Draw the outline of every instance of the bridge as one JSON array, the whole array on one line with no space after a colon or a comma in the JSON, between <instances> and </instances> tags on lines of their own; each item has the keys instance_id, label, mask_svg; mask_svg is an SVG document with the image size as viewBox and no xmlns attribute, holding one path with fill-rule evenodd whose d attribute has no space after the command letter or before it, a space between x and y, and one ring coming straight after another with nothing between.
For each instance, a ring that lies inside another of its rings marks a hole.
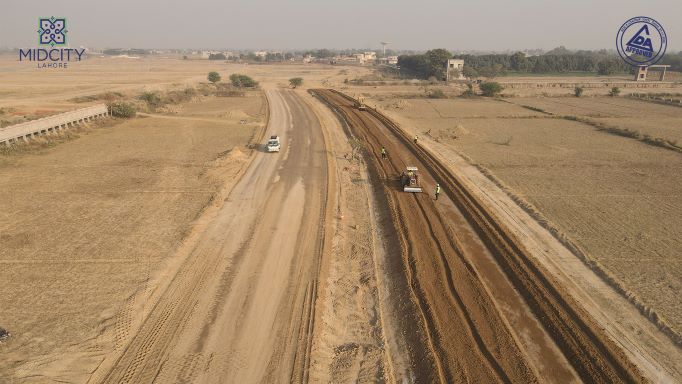
<instances>
[{"instance_id":1,"label":"bridge","mask_svg":"<svg viewBox=\"0 0 682 384\"><path fill-rule=\"evenodd\" d=\"M106 104L99 104L93 106L79 109L18 124L13 125L0 129L0 144L5 143L6 147L20 140L27 141L31 138L42 135L57 133L70 127L96 118L105 117L109 114Z\"/></svg>"}]
</instances>

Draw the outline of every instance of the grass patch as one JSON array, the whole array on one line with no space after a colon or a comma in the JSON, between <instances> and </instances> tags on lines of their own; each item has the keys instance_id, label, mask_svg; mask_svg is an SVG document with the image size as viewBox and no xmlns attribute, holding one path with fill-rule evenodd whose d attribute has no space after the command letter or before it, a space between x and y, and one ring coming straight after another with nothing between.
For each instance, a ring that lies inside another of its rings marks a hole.
<instances>
[{"instance_id":1,"label":"grass patch","mask_svg":"<svg viewBox=\"0 0 682 384\"><path fill-rule=\"evenodd\" d=\"M82 103L100 101L112 102L121 99L125 96L119 92L105 92L103 93L76 97L68 100L77 103Z\"/></svg>"},{"instance_id":2,"label":"grass patch","mask_svg":"<svg viewBox=\"0 0 682 384\"><path fill-rule=\"evenodd\" d=\"M548 112L543 109L531 106L526 105L522 105L520 106L529 110L545 114L550 115L552 115L552 113Z\"/></svg>"}]
</instances>

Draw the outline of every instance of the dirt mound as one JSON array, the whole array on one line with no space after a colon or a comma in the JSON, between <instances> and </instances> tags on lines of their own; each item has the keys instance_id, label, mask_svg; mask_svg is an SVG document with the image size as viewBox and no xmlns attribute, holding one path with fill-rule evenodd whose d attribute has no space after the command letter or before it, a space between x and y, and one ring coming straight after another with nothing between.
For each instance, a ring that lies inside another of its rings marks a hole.
<instances>
[{"instance_id":1,"label":"dirt mound","mask_svg":"<svg viewBox=\"0 0 682 384\"><path fill-rule=\"evenodd\" d=\"M247 159L249 155L241 148L239 147L235 147L228 153L227 157L231 160L242 160Z\"/></svg>"},{"instance_id":2,"label":"dirt mound","mask_svg":"<svg viewBox=\"0 0 682 384\"><path fill-rule=\"evenodd\" d=\"M451 129L450 132L454 135L458 137L461 136L463 136L470 133L463 125L459 124L458 125Z\"/></svg>"}]
</instances>

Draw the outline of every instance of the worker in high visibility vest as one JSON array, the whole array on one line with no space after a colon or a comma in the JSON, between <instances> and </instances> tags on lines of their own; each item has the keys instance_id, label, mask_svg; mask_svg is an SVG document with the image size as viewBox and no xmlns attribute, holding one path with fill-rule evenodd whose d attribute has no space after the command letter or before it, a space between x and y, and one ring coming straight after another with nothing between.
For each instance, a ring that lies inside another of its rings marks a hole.
<instances>
[{"instance_id":1,"label":"worker in high visibility vest","mask_svg":"<svg viewBox=\"0 0 682 384\"><path fill-rule=\"evenodd\" d=\"M438 200L439 195L441 191L441 188L439 184L437 184L435 190L435 200Z\"/></svg>"},{"instance_id":2,"label":"worker in high visibility vest","mask_svg":"<svg viewBox=\"0 0 682 384\"><path fill-rule=\"evenodd\" d=\"M382 159L386 159L387 157L387 155L385 147L382 146L381 151L381 155Z\"/></svg>"}]
</instances>

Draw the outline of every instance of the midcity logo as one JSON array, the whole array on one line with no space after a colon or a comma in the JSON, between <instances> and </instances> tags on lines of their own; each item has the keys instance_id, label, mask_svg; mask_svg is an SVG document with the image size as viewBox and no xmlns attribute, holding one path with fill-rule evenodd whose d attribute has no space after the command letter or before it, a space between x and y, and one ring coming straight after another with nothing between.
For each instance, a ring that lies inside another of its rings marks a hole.
<instances>
[{"instance_id":1,"label":"midcity logo","mask_svg":"<svg viewBox=\"0 0 682 384\"><path fill-rule=\"evenodd\" d=\"M67 42L67 25L66 18L57 18L53 16L49 18L39 18L39 27L37 31L39 35L39 45L44 46L50 46L50 49L44 48L31 48L19 50L19 61L36 61L38 68L67 68L70 61L82 61L86 49L62 48L55 48L55 46L64 46Z\"/></svg>"},{"instance_id":2,"label":"midcity logo","mask_svg":"<svg viewBox=\"0 0 682 384\"><path fill-rule=\"evenodd\" d=\"M49 45L53 47L56 45L66 45L66 33L68 32L66 29L66 18L56 18L53 16L49 18L39 18L39 26L38 33L40 38L38 43L41 45Z\"/></svg>"}]
</instances>

